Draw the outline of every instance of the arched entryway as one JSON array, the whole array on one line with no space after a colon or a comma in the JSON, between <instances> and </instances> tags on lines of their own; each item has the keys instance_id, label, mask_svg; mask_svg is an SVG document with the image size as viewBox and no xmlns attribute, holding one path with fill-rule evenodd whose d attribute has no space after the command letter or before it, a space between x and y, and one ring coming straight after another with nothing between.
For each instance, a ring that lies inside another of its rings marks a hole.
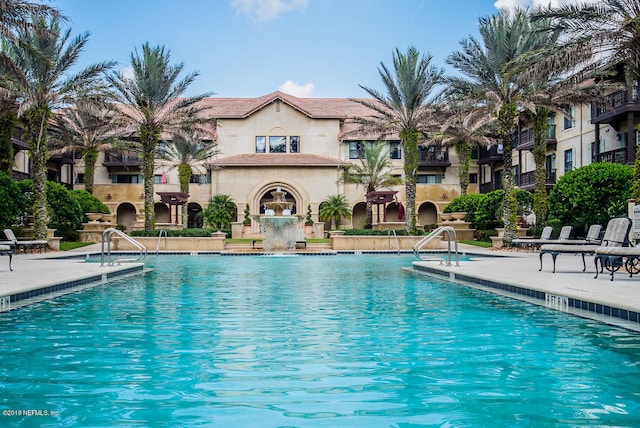
<instances>
[{"instance_id":1,"label":"arched entryway","mask_svg":"<svg viewBox=\"0 0 640 428\"><path fill-rule=\"evenodd\" d=\"M155 203L154 208L155 215L155 219L156 223L169 223L170 221L169 212L170 214L169 208L166 204L160 203Z\"/></svg>"},{"instance_id":2,"label":"arched entryway","mask_svg":"<svg viewBox=\"0 0 640 428\"><path fill-rule=\"evenodd\" d=\"M386 222L402 222L404 219L404 208L402 204L398 202L393 202L388 204L386 208Z\"/></svg>"},{"instance_id":3,"label":"arched entryway","mask_svg":"<svg viewBox=\"0 0 640 428\"><path fill-rule=\"evenodd\" d=\"M131 204L126 202L121 204L117 207L115 220L118 225L124 228L125 231L131 231L136 220L136 208Z\"/></svg>"},{"instance_id":4,"label":"arched entryway","mask_svg":"<svg viewBox=\"0 0 640 428\"><path fill-rule=\"evenodd\" d=\"M417 223L422 226L436 224L438 219L438 214L436 206L431 202L424 202L419 206L417 219Z\"/></svg>"},{"instance_id":5,"label":"arched entryway","mask_svg":"<svg viewBox=\"0 0 640 428\"><path fill-rule=\"evenodd\" d=\"M291 211L292 216L296 214L301 210L297 208L299 203L293 195L290 189L285 186L274 186L263 192L259 200L259 211L260 215L264 215L265 211L265 203L272 202L274 201L274 197L271 193L279 190L285 192L283 196L285 201L292 204ZM304 210L302 210L302 211L304 215Z\"/></svg>"},{"instance_id":6,"label":"arched entryway","mask_svg":"<svg viewBox=\"0 0 640 428\"><path fill-rule=\"evenodd\" d=\"M367 227L367 223L366 202L360 202L355 204L353 208L352 215L352 224L353 228L359 229L363 229ZM369 224L369 228L371 227Z\"/></svg>"},{"instance_id":7,"label":"arched entryway","mask_svg":"<svg viewBox=\"0 0 640 428\"><path fill-rule=\"evenodd\" d=\"M200 214L203 210L201 206L197 203L191 202L187 204L187 214L188 218L187 225L188 228L203 228L203 220Z\"/></svg>"}]
</instances>

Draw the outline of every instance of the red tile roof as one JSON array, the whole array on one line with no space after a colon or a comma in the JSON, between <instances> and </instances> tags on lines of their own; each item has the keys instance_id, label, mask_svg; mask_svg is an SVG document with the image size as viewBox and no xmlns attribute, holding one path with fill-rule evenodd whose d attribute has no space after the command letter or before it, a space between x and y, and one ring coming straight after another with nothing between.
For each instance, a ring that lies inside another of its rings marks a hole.
<instances>
[{"instance_id":1,"label":"red tile roof","mask_svg":"<svg viewBox=\"0 0 640 428\"><path fill-rule=\"evenodd\" d=\"M244 154L218 159L207 164L211 167L244 166L314 166L338 166L348 163L339 159L310 154L261 153L257 154Z\"/></svg>"},{"instance_id":2,"label":"red tile roof","mask_svg":"<svg viewBox=\"0 0 640 428\"><path fill-rule=\"evenodd\" d=\"M279 91L277 91L258 98L207 98L202 102L209 107L208 112L211 116L220 119L245 118L277 100L281 101L311 118L319 119L326 118L344 119L355 116L365 116L371 114L371 110L361 104L346 98L299 98Z\"/></svg>"}]
</instances>

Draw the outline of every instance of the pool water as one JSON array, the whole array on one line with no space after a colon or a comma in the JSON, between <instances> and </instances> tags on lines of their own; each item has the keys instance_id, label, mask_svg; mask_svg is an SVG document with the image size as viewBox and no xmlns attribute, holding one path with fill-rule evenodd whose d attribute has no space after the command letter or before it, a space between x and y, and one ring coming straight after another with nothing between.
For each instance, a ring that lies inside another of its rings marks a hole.
<instances>
[{"instance_id":1,"label":"pool water","mask_svg":"<svg viewBox=\"0 0 640 428\"><path fill-rule=\"evenodd\" d=\"M407 271L414 257L390 255L269 257L173 256L148 257L146 263L153 271L0 315L1 401L0 426L84 426L359 427L476 426L637 426L640 419L640 336L630 332L446 282L433 280ZM18 415L17 410L37 410L43 415Z\"/></svg>"}]
</instances>

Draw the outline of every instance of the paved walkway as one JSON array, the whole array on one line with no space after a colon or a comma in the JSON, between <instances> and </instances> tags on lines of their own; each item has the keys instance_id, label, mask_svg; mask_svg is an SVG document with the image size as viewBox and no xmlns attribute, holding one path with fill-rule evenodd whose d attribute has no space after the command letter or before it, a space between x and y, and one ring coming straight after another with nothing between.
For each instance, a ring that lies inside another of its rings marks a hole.
<instances>
[{"instance_id":1,"label":"paved walkway","mask_svg":"<svg viewBox=\"0 0 640 428\"><path fill-rule=\"evenodd\" d=\"M461 252L483 255L468 261L462 261L458 267L441 265L438 261L413 262L418 267L424 268L431 274L476 287L488 286L488 290L524 300L533 300L527 295L522 295L523 291L532 290L537 293L533 302L599 319L600 311L604 321L610 322L610 311L623 311L631 321L621 325L640 331L640 279L640 275L632 278L623 271L616 274L613 282L607 272L594 279L595 269L592 257L587 257L587 271L582 273L582 260L580 256L564 254L557 257L556 273L552 273L551 256L545 255L543 261L543 271L539 271L539 254L529 252L497 251L461 245ZM20 254L13 257L13 273L8 270L8 257L0 257L0 310L3 309L3 297L62 284L77 282L89 278L98 279L103 282L116 275L132 273L126 270L134 266L141 272L142 264L126 264L114 267L101 267L99 263L85 263L82 255L99 253L100 244L66 252L51 252L44 254ZM593 305L593 310L582 313L574 308L576 301L581 305ZM518 290L515 294L509 291L510 287ZM80 257L76 259L69 259L72 254ZM35 300L46 298L36 296Z\"/></svg>"}]
</instances>

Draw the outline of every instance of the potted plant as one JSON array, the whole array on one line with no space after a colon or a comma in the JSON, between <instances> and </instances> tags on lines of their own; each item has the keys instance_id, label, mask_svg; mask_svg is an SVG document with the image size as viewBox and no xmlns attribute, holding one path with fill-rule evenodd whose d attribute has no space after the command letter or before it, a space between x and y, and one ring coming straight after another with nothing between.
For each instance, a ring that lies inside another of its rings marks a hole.
<instances>
[{"instance_id":1,"label":"potted plant","mask_svg":"<svg viewBox=\"0 0 640 428\"><path fill-rule=\"evenodd\" d=\"M243 214L244 216L243 223L242 221L243 227L243 234L250 234L251 232L251 227L250 208L248 202L245 206Z\"/></svg>"},{"instance_id":2,"label":"potted plant","mask_svg":"<svg viewBox=\"0 0 640 428\"><path fill-rule=\"evenodd\" d=\"M307 235L309 235L313 234L313 225L314 223L312 217L312 213L310 205L308 205L307 210L304 227L306 236Z\"/></svg>"}]
</instances>

